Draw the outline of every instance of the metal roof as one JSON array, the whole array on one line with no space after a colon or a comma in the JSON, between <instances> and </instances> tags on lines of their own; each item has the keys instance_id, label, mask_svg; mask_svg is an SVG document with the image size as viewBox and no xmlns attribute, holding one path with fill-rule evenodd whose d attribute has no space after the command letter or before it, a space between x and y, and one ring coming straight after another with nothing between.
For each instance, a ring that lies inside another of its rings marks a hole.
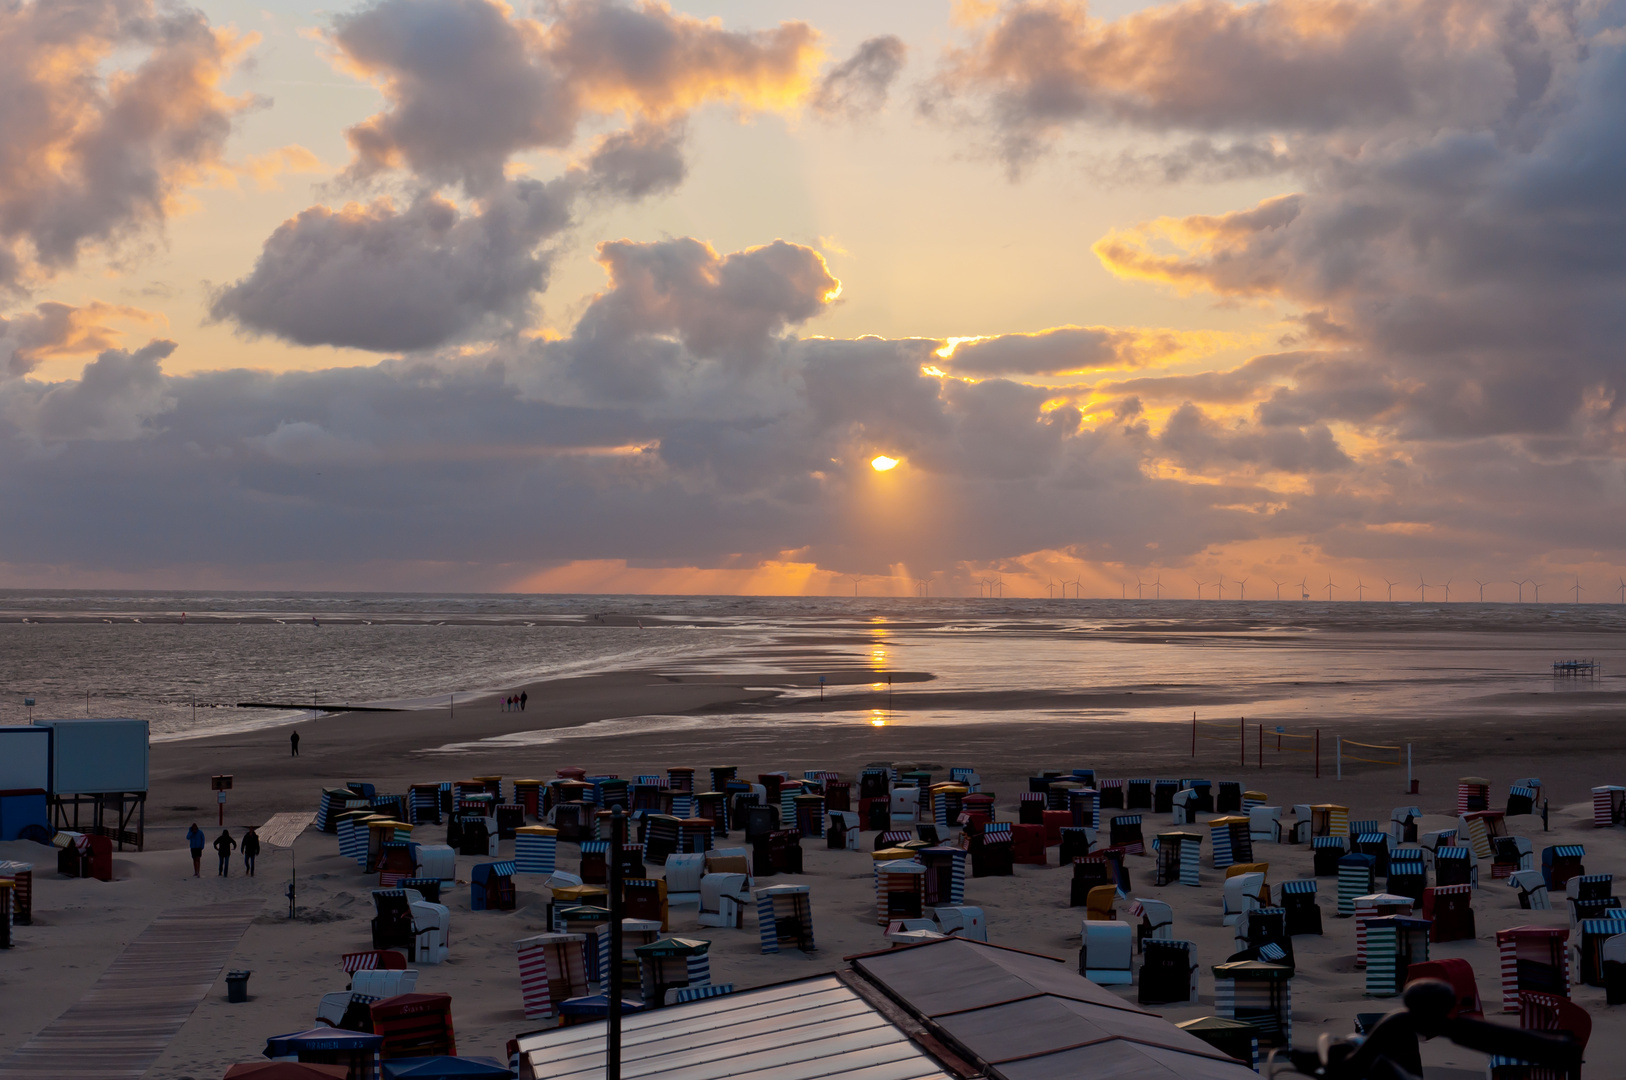
<instances>
[{"instance_id":1,"label":"metal roof","mask_svg":"<svg viewBox=\"0 0 1626 1080\"><path fill-rule=\"evenodd\" d=\"M1251 1069L1169 1022L1130 1003L1077 974L1069 965L1043 956L953 937L853 958L853 968L948 1038L947 1042L985 1064L990 1075L1008 1080L1139 1080L1176 1076L1184 1080L1247 1080L1256 1076Z\"/></svg>"},{"instance_id":2,"label":"metal roof","mask_svg":"<svg viewBox=\"0 0 1626 1080\"><path fill-rule=\"evenodd\" d=\"M949 1080L948 1075L901 1031L834 976L825 976L657 1009L623 1019L622 1077L660 1076L663 1080L810 1080L834 1075L865 1080ZM594 1022L519 1037L519 1051L541 1080L594 1080L605 1075L605 1023Z\"/></svg>"}]
</instances>

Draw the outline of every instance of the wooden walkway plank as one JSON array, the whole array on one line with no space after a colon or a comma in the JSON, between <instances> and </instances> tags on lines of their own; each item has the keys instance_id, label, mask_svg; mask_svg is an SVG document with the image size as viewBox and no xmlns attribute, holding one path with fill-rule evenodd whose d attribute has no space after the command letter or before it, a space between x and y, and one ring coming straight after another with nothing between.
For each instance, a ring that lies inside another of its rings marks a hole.
<instances>
[{"instance_id":1,"label":"wooden walkway plank","mask_svg":"<svg viewBox=\"0 0 1626 1080\"><path fill-rule=\"evenodd\" d=\"M235 901L162 913L120 953L100 979L77 1002L0 1064L0 1080L37 1080L73 1075L119 1080L138 1080L162 1053L212 987L264 901Z\"/></svg>"}]
</instances>

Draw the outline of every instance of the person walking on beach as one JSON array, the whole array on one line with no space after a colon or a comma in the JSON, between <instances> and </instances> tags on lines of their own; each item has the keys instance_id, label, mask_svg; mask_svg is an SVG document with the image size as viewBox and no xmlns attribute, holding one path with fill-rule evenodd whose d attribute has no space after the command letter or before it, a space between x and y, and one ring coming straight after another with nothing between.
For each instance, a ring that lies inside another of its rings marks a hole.
<instances>
[{"instance_id":1,"label":"person walking on beach","mask_svg":"<svg viewBox=\"0 0 1626 1080\"><path fill-rule=\"evenodd\" d=\"M247 830L241 842L241 851L244 859L247 876L255 876L255 861L260 849L260 842L254 827L250 826Z\"/></svg>"},{"instance_id":2,"label":"person walking on beach","mask_svg":"<svg viewBox=\"0 0 1626 1080\"><path fill-rule=\"evenodd\" d=\"M206 841L205 835L195 822L188 829L187 838L194 869L194 877L201 877L201 859Z\"/></svg>"},{"instance_id":3,"label":"person walking on beach","mask_svg":"<svg viewBox=\"0 0 1626 1080\"><path fill-rule=\"evenodd\" d=\"M238 846L231 837L228 830L223 829L220 835L213 844L219 856L219 876L229 876L229 864L232 851Z\"/></svg>"},{"instance_id":4,"label":"person walking on beach","mask_svg":"<svg viewBox=\"0 0 1626 1080\"><path fill-rule=\"evenodd\" d=\"M299 747L300 737L297 730L292 732L290 736L291 752L291 756L299 756Z\"/></svg>"},{"instance_id":5,"label":"person walking on beach","mask_svg":"<svg viewBox=\"0 0 1626 1080\"><path fill-rule=\"evenodd\" d=\"M520 711L525 711L526 704L528 700L528 692L522 690L519 696Z\"/></svg>"}]
</instances>

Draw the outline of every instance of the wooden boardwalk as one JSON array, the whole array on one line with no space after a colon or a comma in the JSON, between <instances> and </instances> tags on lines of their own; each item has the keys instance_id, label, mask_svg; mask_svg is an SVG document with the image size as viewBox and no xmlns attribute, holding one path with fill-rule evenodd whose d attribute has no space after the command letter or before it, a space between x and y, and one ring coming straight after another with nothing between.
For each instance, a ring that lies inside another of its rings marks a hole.
<instances>
[{"instance_id":1,"label":"wooden boardwalk","mask_svg":"<svg viewBox=\"0 0 1626 1080\"><path fill-rule=\"evenodd\" d=\"M215 983L253 918L262 910L263 900L229 902L162 913L124 949L94 986L80 1000L0 1064L0 1080L54 1078L76 1076L123 1080L137 1080L151 1067Z\"/></svg>"}]
</instances>

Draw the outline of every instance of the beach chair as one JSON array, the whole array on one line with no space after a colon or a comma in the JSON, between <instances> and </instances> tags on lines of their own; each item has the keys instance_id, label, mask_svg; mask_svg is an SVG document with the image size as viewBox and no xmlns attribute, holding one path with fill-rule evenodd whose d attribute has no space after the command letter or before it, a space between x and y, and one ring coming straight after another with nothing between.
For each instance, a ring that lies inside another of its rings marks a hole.
<instances>
[{"instance_id":1,"label":"beach chair","mask_svg":"<svg viewBox=\"0 0 1626 1080\"><path fill-rule=\"evenodd\" d=\"M1154 813L1172 813L1175 798L1178 792L1182 790L1178 780L1159 779L1154 781L1152 793L1153 799L1153 804L1152 808Z\"/></svg>"},{"instance_id":2,"label":"beach chair","mask_svg":"<svg viewBox=\"0 0 1626 1080\"><path fill-rule=\"evenodd\" d=\"M1593 824L1595 828L1606 828L1626 823L1626 786L1606 785L1592 788L1593 806Z\"/></svg>"},{"instance_id":3,"label":"beach chair","mask_svg":"<svg viewBox=\"0 0 1626 1080\"><path fill-rule=\"evenodd\" d=\"M1492 879L1508 877L1511 873L1534 868L1533 846L1527 837L1513 836L1495 837L1492 846Z\"/></svg>"},{"instance_id":4,"label":"beach chair","mask_svg":"<svg viewBox=\"0 0 1626 1080\"><path fill-rule=\"evenodd\" d=\"M1458 781L1456 809L1458 816L1489 809L1489 780L1482 777L1464 777Z\"/></svg>"},{"instance_id":5,"label":"beach chair","mask_svg":"<svg viewBox=\"0 0 1626 1080\"><path fill-rule=\"evenodd\" d=\"M1456 993L1456 1003L1447 1015L1449 1019L1461 1018L1483 1020L1483 1007L1472 965L1466 960L1457 957L1439 960L1418 961L1411 964L1408 973L1408 982L1423 979L1438 979L1451 985Z\"/></svg>"},{"instance_id":6,"label":"beach chair","mask_svg":"<svg viewBox=\"0 0 1626 1080\"><path fill-rule=\"evenodd\" d=\"M1099 794L1100 806L1104 809L1111 809L1122 810L1126 809L1126 788L1125 781L1121 779L1101 779L1096 782L1095 786Z\"/></svg>"},{"instance_id":7,"label":"beach chair","mask_svg":"<svg viewBox=\"0 0 1626 1080\"><path fill-rule=\"evenodd\" d=\"M914 787L894 787L890 793L889 817L893 826L913 826L919 819L920 790Z\"/></svg>"},{"instance_id":8,"label":"beach chair","mask_svg":"<svg viewBox=\"0 0 1626 1080\"><path fill-rule=\"evenodd\" d=\"M785 948L794 948L806 952L815 951L809 886L797 885L776 885L755 892L762 953L776 953Z\"/></svg>"},{"instance_id":9,"label":"beach chair","mask_svg":"<svg viewBox=\"0 0 1626 1080\"><path fill-rule=\"evenodd\" d=\"M1531 871L1514 872L1509 876L1508 885L1519 890L1519 905L1522 910L1547 910L1551 909L1550 894L1546 886L1545 878L1540 871Z\"/></svg>"},{"instance_id":10,"label":"beach chair","mask_svg":"<svg viewBox=\"0 0 1626 1080\"><path fill-rule=\"evenodd\" d=\"M1222 815L1243 813L1243 790L1240 782L1226 781L1220 781L1215 799L1215 813Z\"/></svg>"},{"instance_id":11,"label":"beach chair","mask_svg":"<svg viewBox=\"0 0 1626 1080\"><path fill-rule=\"evenodd\" d=\"M825 833L828 849L858 851L860 839L859 815L853 811L828 811L829 822Z\"/></svg>"},{"instance_id":12,"label":"beach chair","mask_svg":"<svg viewBox=\"0 0 1626 1080\"><path fill-rule=\"evenodd\" d=\"M1606 1003L1610 1005L1626 1004L1626 932L1607 937L1599 946L1600 963L1606 996Z\"/></svg>"},{"instance_id":13,"label":"beach chair","mask_svg":"<svg viewBox=\"0 0 1626 1080\"><path fill-rule=\"evenodd\" d=\"M557 1005L570 998L589 993L585 957L586 935L549 933L525 938L516 942L524 1011L527 1019L546 1019L557 1015Z\"/></svg>"},{"instance_id":14,"label":"beach chair","mask_svg":"<svg viewBox=\"0 0 1626 1080\"><path fill-rule=\"evenodd\" d=\"M1306 807L1311 825L1311 836L1316 837L1339 837L1346 838L1350 835L1349 812L1347 807L1335 804L1313 804Z\"/></svg>"},{"instance_id":15,"label":"beach chair","mask_svg":"<svg viewBox=\"0 0 1626 1080\"><path fill-rule=\"evenodd\" d=\"M1198 961L1196 944L1184 940L1160 939L1147 942L1143 952L1143 962L1140 970L1138 1000L1142 1004L1171 1004L1197 1001L1198 996Z\"/></svg>"},{"instance_id":16,"label":"beach chair","mask_svg":"<svg viewBox=\"0 0 1626 1080\"><path fill-rule=\"evenodd\" d=\"M1284 965L1251 960L1225 963L1213 966L1216 1010L1223 1018L1247 1022L1258 1028L1260 1045L1267 1047L1285 1046L1291 1043L1291 988L1292 970Z\"/></svg>"},{"instance_id":17,"label":"beach chair","mask_svg":"<svg viewBox=\"0 0 1626 1080\"><path fill-rule=\"evenodd\" d=\"M1447 848L1440 848L1435 851L1434 860L1435 880L1438 885L1457 884L1466 884L1477 886L1478 866L1471 849L1464 846L1455 846Z\"/></svg>"},{"instance_id":18,"label":"beach chair","mask_svg":"<svg viewBox=\"0 0 1626 1080\"><path fill-rule=\"evenodd\" d=\"M719 838L726 837L731 829L738 828L739 818L731 813L729 795L725 792L698 792L689 797L690 814L688 818L677 814L678 800L674 799L672 816L682 820L696 818L713 821L713 836Z\"/></svg>"},{"instance_id":19,"label":"beach chair","mask_svg":"<svg viewBox=\"0 0 1626 1080\"><path fill-rule=\"evenodd\" d=\"M1339 861L1347 854L1344 837L1318 837L1311 838L1314 875L1318 877L1337 876Z\"/></svg>"},{"instance_id":20,"label":"beach chair","mask_svg":"<svg viewBox=\"0 0 1626 1080\"><path fill-rule=\"evenodd\" d=\"M1509 835L1505 822L1505 816L1499 811L1479 811L1459 816L1459 834L1478 860L1492 858L1492 842L1495 837Z\"/></svg>"},{"instance_id":21,"label":"beach chair","mask_svg":"<svg viewBox=\"0 0 1626 1080\"><path fill-rule=\"evenodd\" d=\"M970 851L973 877L1000 876L1011 876L1014 872L1012 826L1008 823L989 823L972 833Z\"/></svg>"},{"instance_id":22,"label":"beach chair","mask_svg":"<svg viewBox=\"0 0 1626 1080\"><path fill-rule=\"evenodd\" d=\"M1421 834L1418 841L1420 848L1425 852L1425 861L1433 864L1437 850L1443 847L1449 848L1455 845L1458 831L1454 828L1429 832Z\"/></svg>"},{"instance_id":23,"label":"beach chair","mask_svg":"<svg viewBox=\"0 0 1626 1080\"><path fill-rule=\"evenodd\" d=\"M689 854L708 851L712 846L715 835L714 822L704 818L679 819L678 852Z\"/></svg>"},{"instance_id":24,"label":"beach chair","mask_svg":"<svg viewBox=\"0 0 1626 1080\"><path fill-rule=\"evenodd\" d=\"M1286 932L1290 935L1304 934L1321 935L1323 931L1321 913L1317 900L1317 882L1312 879L1299 879L1283 882L1280 887L1279 906L1284 909Z\"/></svg>"},{"instance_id":25,"label":"beach chair","mask_svg":"<svg viewBox=\"0 0 1626 1080\"><path fill-rule=\"evenodd\" d=\"M1356 937L1355 968L1365 968L1367 959L1367 925L1372 919L1394 915L1412 915L1414 911L1413 901L1409 897L1385 893L1376 893L1356 897L1353 902Z\"/></svg>"},{"instance_id":26,"label":"beach chair","mask_svg":"<svg viewBox=\"0 0 1626 1080\"><path fill-rule=\"evenodd\" d=\"M402 880L413 877L416 872L416 866L410 842L391 840L383 844L376 863L378 874L377 884L381 887L388 888L396 887Z\"/></svg>"},{"instance_id":27,"label":"beach chair","mask_svg":"<svg viewBox=\"0 0 1626 1080\"><path fill-rule=\"evenodd\" d=\"M410 950L414 947L414 931L409 901L405 890L401 889L373 890L372 896L376 914L371 922L373 950L397 949Z\"/></svg>"},{"instance_id":28,"label":"beach chair","mask_svg":"<svg viewBox=\"0 0 1626 1080\"><path fill-rule=\"evenodd\" d=\"M1281 808L1256 804L1247 809L1249 837L1251 844L1277 844L1282 840Z\"/></svg>"},{"instance_id":29,"label":"beach chair","mask_svg":"<svg viewBox=\"0 0 1626 1080\"><path fill-rule=\"evenodd\" d=\"M1570 932L1568 928L1521 926L1497 931L1496 936L1499 951L1503 1012L1519 1011L1519 994L1532 991L1568 998L1570 991L1569 954L1567 944Z\"/></svg>"},{"instance_id":30,"label":"beach chair","mask_svg":"<svg viewBox=\"0 0 1626 1080\"><path fill-rule=\"evenodd\" d=\"M1251 789L1242 791L1242 808L1241 812L1245 815L1251 815L1252 809L1265 805L1269 800L1267 794L1261 791Z\"/></svg>"},{"instance_id":31,"label":"beach chair","mask_svg":"<svg viewBox=\"0 0 1626 1080\"><path fill-rule=\"evenodd\" d=\"M1542 874L1549 890L1563 890L1570 879L1585 874L1583 863L1585 848L1581 845L1557 845L1544 848L1542 854Z\"/></svg>"},{"instance_id":32,"label":"beach chair","mask_svg":"<svg viewBox=\"0 0 1626 1080\"><path fill-rule=\"evenodd\" d=\"M1141 855L1145 854L1144 839L1142 829L1142 814L1121 814L1111 820L1109 834L1109 845L1115 847L1124 847L1130 854Z\"/></svg>"},{"instance_id":33,"label":"beach chair","mask_svg":"<svg viewBox=\"0 0 1626 1080\"><path fill-rule=\"evenodd\" d=\"M470 910L516 910L517 900L513 879L515 868L513 861L501 861L489 863L476 864L471 871Z\"/></svg>"},{"instance_id":34,"label":"beach chair","mask_svg":"<svg viewBox=\"0 0 1626 1080\"><path fill-rule=\"evenodd\" d=\"M793 819L796 829L804 836L819 838L824 838L825 800L823 794L802 794L795 796L793 804Z\"/></svg>"},{"instance_id":35,"label":"beach chair","mask_svg":"<svg viewBox=\"0 0 1626 1080\"><path fill-rule=\"evenodd\" d=\"M672 854L666 860L664 873L667 889L667 902L669 907L684 907L698 905L701 901L702 877L705 872L705 853Z\"/></svg>"},{"instance_id":36,"label":"beach chair","mask_svg":"<svg viewBox=\"0 0 1626 1080\"><path fill-rule=\"evenodd\" d=\"M1560 996L1536 992L1520 994L1519 1008L1521 1029L1551 1033L1567 1033L1578 1047L1577 1061L1583 1055L1590 1038L1593 1024L1591 1017L1583 1008ZM1497 1078L1516 1075L1523 1080L1563 1080L1580 1077L1579 1064L1572 1073L1562 1068L1531 1065L1497 1055L1490 1058L1488 1075Z\"/></svg>"},{"instance_id":37,"label":"beach chair","mask_svg":"<svg viewBox=\"0 0 1626 1080\"><path fill-rule=\"evenodd\" d=\"M420 973L412 969L380 969L363 969L352 974L350 991L354 994L360 994L372 1001L401 994L414 992Z\"/></svg>"},{"instance_id":38,"label":"beach chair","mask_svg":"<svg viewBox=\"0 0 1626 1080\"><path fill-rule=\"evenodd\" d=\"M1337 914L1341 917L1351 917L1354 913L1354 902L1356 897L1368 895L1375 892L1375 859L1367 854L1351 853L1338 861L1338 897Z\"/></svg>"},{"instance_id":39,"label":"beach chair","mask_svg":"<svg viewBox=\"0 0 1626 1080\"><path fill-rule=\"evenodd\" d=\"M1048 865L1048 858L1045 841L1045 833L1043 824L1033 825L1016 824L1011 827L1012 847L1012 860L1014 864L1035 865Z\"/></svg>"},{"instance_id":40,"label":"beach chair","mask_svg":"<svg viewBox=\"0 0 1626 1080\"><path fill-rule=\"evenodd\" d=\"M31 920L34 864L28 862L13 860L0 860L0 877L7 878L13 882L12 897L12 917L14 925L31 925Z\"/></svg>"},{"instance_id":41,"label":"beach chair","mask_svg":"<svg viewBox=\"0 0 1626 1080\"><path fill-rule=\"evenodd\" d=\"M1239 918L1245 913L1267 905L1270 901L1265 873L1245 872L1228 878L1224 882L1222 896L1223 912L1222 925L1234 926Z\"/></svg>"},{"instance_id":42,"label":"beach chair","mask_svg":"<svg viewBox=\"0 0 1626 1080\"><path fill-rule=\"evenodd\" d=\"M1197 1038L1255 1071L1259 1072L1259 1031L1253 1024L1215 1016L1208 1016L1177 1023L1176 1027Z\"/></svg>"},{"instance_id":43,"label":"beach chair","mask_svg":"<svg viewBox=\"0 0 1626 1080\"><path fill-rule=\"evenodd\" d=\"M426 900L410 900L409 905L412 922L413 941L409 953L410 958L413 962L425 964L439 964L447 959L449 952L450 909L446 905Z\"/></svg>"},{"instance_id":44,"label":"beach chair","mask_svg":"<svg viewBox=\"0 0 1626 1080\"><path fill-rule=\"evenodd\" d=\"M752 853L751 872L755 879L781 874L800 874L803 870L802 850L799 841L801 835L794 830L776 830L751 845Z\"/></svg>"},{"instance_id":45,"label":"beach chair","mask_svg":"<svg viewBox=\"0 0 1626 1080\"><path fill-rule=\"evenodd\" d=\"M1081 927L1082 943L1079 960L1080 975L1099 985L1126 985L1133 982L1133 958L1132 929L1126 922L1086 920Z\"/></svg>"},{"instance_id":46,"label":"beach chair","mask_svg":"<svg viewBox=\"0 0 1626 1080\"><path fill-rule=\"evenodd\" d=\"M1085 857L1081 857L1073 861L1073 875L1070 888L1070 907L1088 906L1090 892L1101 886L1111 887L1116 890L1108 865L1105 861Z\"/></svg>"},{"instance_id":47,"label":"beach chair","mask_svg":"<svg viewBox=\"0 0 1626 1080\"><path fill-rule=\"evenodd\" d=\"M1048 809L1044 811L1042 825L1047 846L1059 845L1062 829L1071 827L1072 821L1072 813L1067 810L1054 810Z\"/></svg>"},{"instance_id":48,"label":"beach chair","mask_svg":"<svg viewBox=\"0 0 1626 1080\"><path fill-rule=\"evenodd\" d=\"M1089 889L1086 901L1086 921L1111 921L1117 918L1115 907L1118 896L1117 887L1110 885L1101 885Z\"/></svg>"},{"instance_id":49,"label":"beach chair","mask_svg":"<svg viewBox=\"0 0 1626 1080\"><path fill-rule=\"evenodd\" d=\"M1235 953L1228 960L1263 959L1295 969L1293 945L1286 927L1286 910L1278 907L1260 907L1242 915L1233 928Z\"/></svg>"},{"instance_id":50,"label":"beach chair","mask_svg":"<svg viewBox=\"0 0 1626 1080\"><path fill-rule=\"evenodd\" d=\"M709 942L690 938L675 937L640 945L635 950L639 971L641 996L647 1008L654 1008L676 1003L676 995L685 988L710 986Z\"/></svg>"},{"instance_id":51,"label":"beach chair","mask_svg":"<svg viewBox=\"0 0 1626 1080\"><path fill-rule=\"evenodd\" d=\"M1138 809L1150 811L1153 807L1153 783L1150 778L1128 779L1125 789L1125 795L1126 809L1134 810Z\"/></svg>"},{"instance_id":52,"label":"beach chair","mask_svg":"<svg viewBox=\"0 0 1626 1080\"><path fill-rule=\"evenodd\" d=\"M982 907L958 906L941 906L932 909L933 917L937 923L939 931L946 936L958 936L970 940L987 942L986 917Z\"/></svg>"},{"instance_id":53,"label":"beach chair","mask_svg":"<svg viewBox=\"0 0 1626 1080\"><path fill-rule=\"evenodd\" d=\"M1412 848L1397 850L1391 855L1387 877L1386 892L1407 896L1418 904L1422 903L1427 885L1427 873L1421 849Z\"/></svg>"},{"instance_id":54,"label":"beach chair","mask_svg":"<svg viewBox=\"0 0 1626 1080\"><path fill-rule=\"evenodd\" d=\"M1575 929L1579 935L1579 945L1575 977L1578 982L1595 987L1606 987L1602 962L1602 947L1606 941L1621 935L1626 935L1626 918L1583 919Z\"/></svg>"},{"instance_id":55,"label":"beach chair","mask_svg":"<svg viewBox=\"0 0 1626 1080\"><path fill-rule=\"evenodd\" d=\"M1523 815L1529 815L1537 813L1538 792L1536 788L1517 783L1510 787L1505 813L1509 817Z\"/></svg>"},{"instance_id":56,"label":"beach chair","mask_svg":"<svg viewBox=\"0 0 1626 1080\"><path fill-rule=\"evenodd\" d=\"M384 1039L378 1053L382 1060L411 1057L456 1056L456 1046L451 1014L451 997L446 994L426 994L408 993L373 1002L369 1009L372 1031Z\"/></svg>"},{"instance_id":57,"label":"beach chair","mask_svg":"<svg viewBox=\"0 0 1626 1080\"><path fill-rule=\"evenodd\" d=\"M1100 826L1100 815L1099 792L1092 788L1083 788L1068 792L1068 809L1071 815L1070 824L1074 827L1086 827L1096 831Z\"/></svg>"},{"instance_id":58,"label":"beach chair","mask_svg":"<svg viewBox=\"0 0 1626 1080\"><path fill-rule=\"evenodd\" d=\"M1148 940L1172 940L1174 915L1170 905L1161 901L1137 897L1128 910L1129 918L1140 919L1136 927L1136 948L1143 953L1145 944Z\"/></svg>"},{"instance_id":59,"label":"beach chair","mask_svg":"<svg viewBox=\"0 0 1626 1080\"><path fill-rule=\"evenodd\" d=\"M1174 825L1182 825L1195 824L1199 812L1198 805L1198 793L1189 789L1182 789L1173 794L1171 804L1171 820Z\"/></svg>"},{"instance_id":60,"label":"beach chair","mask_svg":"<svg viewBox=\"0 0 1626 1080\"><path fill-rule=\"evenodd\" d=\"M839 811L844 812L850 812L854 811L852 792L852 786L850 782L837 779L830 779L825 782L824 791L827 812Z\"/></svg>"},{"instance_id":61,"label":"beach chair","mask_svg":"<svg viewBox=\"0 0 1626 1080\"><path fill-rule=\"evenodd\" d=\"M1356 832L1352 848L1353 852L1372 856L1374 860L1374 873L1385 877L1388 873L1390 838L1388 833L1375 831Z\"/></svg>"},{"instance_id":62,"label":"beach chair","mask_svg":"<svg viewBox=\"0 0 1626 1080\"><path fill-rule=\"evenodd\" d=\"M1466 885L1436 886L1426 890L1422 902L1422 916L1431 921L1431 941L1444 942L1458 940L1473 940L1476 936L1476 927L1472 905L1472 888Z\"/></svg>"},{"instance_id":63,"label":"beach chair","mask_svg":"<svg viewBox=\"0 0 1626 1080\"><path fill-rule=\"evenodd\" d=\"M1046 802L1045 795L1029 792L1018 795L1018 824L1031 825L1042 825Z\"/></svg>"},{"instance_id":64,"label":"beach chair","mask_svg":"<svg viewBox=\"0 0 1626 1080\"><path fill-rule=\"evenodd\" d=\"M665 865L668 859L678 851L679 826L682 819L666 814L649 814L642 819L644 824L644 859L649 863L656 865Z\"/></svg>"},{"instance_id":65,"label":"beach chair","mask_svg":"<svg viewBox=\"0 0 1626 1080\"><path fill-rule=\"evenodd\" d=\"M1059 846L1059 865L1070 865L1075 858L1092 853L1097 835L1096 829L1080 826L1069 826L1060 829Z\"/></svg>"},{"instance_id":66,"label":"beach chair","mask_svg":"<svg viewBox=\"0 0 1626 1080\"><path fill-rule=\"evenodd\" d=\"M960 824L967 829L978 828L994 822L994 800L991 794L971 794L962 799L962 811Z\"/></svg>"},{"instance_id":67,"label":"beach chair","mask_svg":"<svg viewBox=\"0 0 1626 1080\"><path fill-rule=\"evenodd\" d=\"M623 910L628 917L658 922L663 932L669 930L669 909L666 896L666 884L664 880L641 877L629 877L623 881Z\"/></svg>"},{"instance_id":68,"label":"beach chair","mask_svg":"<svg viewBox=\"0 0 1626 1080\"><path fill-rule=\"evenodd\" d=\"M1157 855L1155 878L1155 885L1162 886L1175 883L1193 887L1199 886L1199 865L1202 838L1200 834L1187 832L1166 832L1158 835L1153 842Z\"/></svg>"},{"instance_id":69,"label":"beach chair","mask_svg":"<svg viewBox=\"0 0 1626 1080\"><path fill-rule=\"evenodd\" d=\"M1418 822L1422 816L1421 808L1415 806L1393 808L1391 813L1390 826L1390 835L1395 845L1418 843Z\"/></svg>"},{"instance_id":70,"label":"beach chair","mask_svg":"<svg viewBox=\"0 0 1626 1080\"><path fill-rule=\"evenodd\" d=\"M1251 862L1253 858L1249 818L1238 815L1229 815L1212 819L1208 823L1210 830L1212 846L1212 861L1215 869L1226 869L1234 864Z\"/></svg>"},{"instance_id":71,"label":"beach chair","mask_svg":"<svg viewBox=\"0 0 1626 1080\"><path fill-rule=\"evenodd\" d=\"M521 827L516 830L514 849L516 873L551 874L556 868L557 830L548 826L530 825Z\"/></svg>"},{"instance_id":72,"label":"beach chair","mask_svg":"<svg viewBox=\"0 0 1626 1080\"><path fill-rule=\"evenodd\" d=\"M1390 915L1367 920L1366 933L1367 938L1366 995L1374 997L1391 997L1400 995L1409 979L1409 968L1414 963L1429 960L1430 927L1427 920L1404 915Z\"/></svg>"},{"instance_id":73,"label":"beach chair","mask_svg":"<svg viewBox=\"0 0 1626 1080\"><path fill-rule=\"evenodd\" d=\"M698 921L699 925L709 927L742 928L744 910L751 901L747 876L740 873L714 873L701 877Z\"/></svg>"},{"instance_id":74,"label":"beach chair","mask_svg":"<svg viewBox=\"0 0 1626 1080\"><path fill-rule=\"evenodd\" d=\"M1213 790L1213 781L1204 779L1183 778L1181 782L1183 788L1198 792L1194 809L1200 813L1215 814Z\"/></svg>"},{"instance_id":75,"label":"beach chair","mask_svg":"<svg viewBox=\"0 0 1626 1080\"><path fill-rule=\"evenodd\" d=\"M759 804L755 802L748 802L737 805L735 819L742 823L744 838L747 844L754 844L765 839L772 833L780 830L779 810L775 807Z\"/></svg>"},{"instance_id":76,"label":"beach chair","mask_svg":"<svg viewBox=\"0 0 1626 1080\"><path fill-rule=\"evenodd\" d=\"M597 955L596 974L601 992L609 990L610 979L620 977L622 989L636 991L640 985L640 974L636 948L659 940L661 935L660 925L653 920L623 918L621 929L621 954L618 964L614 962L611 947L612 923L606 921L594 927L587 947Z\"/></svg>"},{"instance_id":77,"label":"beach chair","mask_svg":"<svg viewBox=\"0 0 1626 1080\"><path fill-rule=\"evenodd\" d=\"M929 907L954 907L964 903L967 851L958 847L935 846L917 850L915 856L926 868L923 901Z\"/></svg>"},{"instance_id":78,"label":"beach chair","mask_svg":"<svg viewBox=\"0 0 1626 1080\"><path fill-rule=\"evenodd\" d=\"M1612 913L1621 909L1621 900L1612 894L1612 875L1608 874L1582 875L1570 879L1565 885L1565 894L1572 928L1577 927L1582 920L1619 918Z\"/></svg>"},{"instance_id":79,"label":"beach chair","mask_svg":"<svg viewBox=\"0 0 1626 1080\"><path fill-rule=\"evenodd\" d=\"M912 859L876 863L874 877L877 902L877 923L884 926L895 920L923 918L926 906L924 900L925 866Z\"/></svg>"}]
</instances>

